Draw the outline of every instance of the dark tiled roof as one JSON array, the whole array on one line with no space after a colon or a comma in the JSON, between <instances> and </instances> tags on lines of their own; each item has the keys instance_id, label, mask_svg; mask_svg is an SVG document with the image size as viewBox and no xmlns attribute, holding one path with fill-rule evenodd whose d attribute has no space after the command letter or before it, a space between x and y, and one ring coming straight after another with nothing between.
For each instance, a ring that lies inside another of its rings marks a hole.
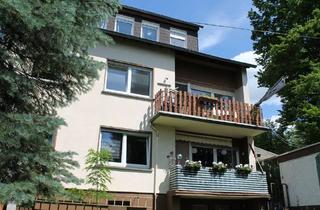
<instances>
[{"instance_id":1,"label":"dark tiled roof","mask_svg":"<svg viewBox=\"0 0 320 210\"><path fill-rule=\"evenodd\" d=\"M203 27L203 26L190 22L181 20L167 16L160 14L148 11L133 7L125 5L123 5L122 8L122 12L134 12L135 14L142 15L146 15L152 18L155 18L153 17L159 18L164 21L179 24L184 25L187 27L191 27L195 29L196 30L200 30L198 29Z\"/></svg>"}]
</instances>

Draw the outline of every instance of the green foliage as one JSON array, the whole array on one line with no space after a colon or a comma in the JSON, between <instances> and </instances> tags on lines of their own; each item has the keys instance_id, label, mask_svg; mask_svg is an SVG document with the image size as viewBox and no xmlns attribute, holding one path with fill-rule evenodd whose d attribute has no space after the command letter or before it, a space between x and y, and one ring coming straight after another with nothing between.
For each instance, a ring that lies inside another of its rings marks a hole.
<instances>
[{"instance_id":1,"label":"green foliage","mask_svg":"<svg viewBox=\"0 0 320 210\"><path fill-rule=\"evenodd\" d=\"M119 7L119 0L97 0L93 1L63 0L0 0L0 152L0 202L6 202L13 199L19 205L31 205L36 196L47 197L49 198L64 192L62 182L79 182L69 171L78 165L72 160L73 152L56 152L46 140L52 136L59 126L64 125L63 120L56 116L56 109L67 105L76 99L77 95L88 91L98 75L98 70L104 65L93 60L89 55L89 50L99 44L106 45L111 43L111 39L98 28L100 20L116 13Z\"/></svg>"},{"instance_id":2,"label":"green foliage","mask_svg":"<svg viewBox=\"0 0 320 210\"><path fill-rule=\"evenodd\" d=\"M96 199L97 204L98 200L103 197L106 197L108 188L107 186L111 181L111 172L109 167L108 162L111 158L111 155L109 151L104 149L99 151L96 151L92 149L90 149L86 158L86 169L88 173L86 181L89 185L90 184L95 187Z\"/></svg>"},{"instance_id":3,"label":"green foliage","mask_svg":"<svg viewBox=\"0 0 320 210\"><path fill-rule=\"evenodd\" d=\"M0 190L0 201L5 203L11 200L15 201L18 205L23 204L32 204L35 198L35 195L40 194L45 197L52 198L57 194L63 194L63 188L61 183L79 183L79 180L70 173L69 170L79 166L72 158L75 153L69 152L56 152L50 143L46 140L62 122L62 119L28 114L0 114Z\"/></svg>"},{"instance_id":4,"label":"green foliage","mask_svg":"<svg viewBox=\"0 0 320 210\"><path fill-rule=\"evenodd\" d=\"M221 162L215 163L217 162L213 162L212 169L212 170L214 173L218 173L222 174L226 172L227 171L227 167L228 165Z\"/></svg>"},{"instance_id":5,"label":"green foliage","mask_svg":"<svg viewBox=\"0 0 320 210\"><path fill-rule=\"evenodd\" d=\"M240 164L235 166L236 173L243 175L247 175L251 173L252 172L252 168L247 164L241 165L243 164Z\"/></svg>"},{"instance_id":6,"label":"green foliage","mask_svg":"<svg viewBox=\"0 0 320 210\"><path fill-rule=\"evenodd\" d=\"M250 11L249 16L252 24L255 30L273 31L281 33L286 33L287 35L265 32L264 33L256 31L252 33L252 38L254 42L254 48L257 54L261 56L258 60L258 63L263 66L263 70L258 73L259 85L267 87L271 87L280 77L285 76L287 79L287 86L278 94L282 97L283 107L283 111L281 111L281 118L279 121L283 130L290 126L294 126L297 130L296 135L301 138L304 144L308 144L319 141L318 137L320 133L320 97L319 90L320 86L319 82L320 74L320 1L298 0L287 1L283 0L252 0L256 9Z\"/></svg>"},{"instance_id":7,"label":"green foliage","mask_svg":"<svg viewBox=\"0 0 320 210\"><path fill-rule=\"evenodd\" d=\"M193 171L197 171L201 169L202 166L201 161L194 161L186 160L185 163L184 168L187 170Z\"/></svg>"},{"instance_id":8,"label":"green foliage","mask_svg":"<svg viewBox=\"0 0 320 210\"><path fill-rule=\"evenodd\" d=\"M268 120L268 121L265 122L265 126L269 128L268 132L263 133L258 136L254 137L255 145L256 146L272 152L278 154L280 154L291 150L296 148L300 146L299 137L297 137L296 130L292 128L293 129L287 129L284 131L281 127L280 129L279 124Z\"/></svg>"}]
</instances>

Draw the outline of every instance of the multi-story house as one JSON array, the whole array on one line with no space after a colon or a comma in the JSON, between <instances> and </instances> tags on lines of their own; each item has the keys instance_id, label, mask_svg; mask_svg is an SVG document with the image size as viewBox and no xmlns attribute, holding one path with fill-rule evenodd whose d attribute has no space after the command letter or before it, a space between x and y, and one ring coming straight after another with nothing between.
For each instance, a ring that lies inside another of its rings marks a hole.
<instances>
[{"instance_id":1,"label":"multi-story house","mask_svg":"<svg viewBox=\"0 0 320 210\"><path fill-rule=\"evenodd\" d=\"M246 71L252 65L201 53L198 49L198 32L202 26L142 10L124 6L118 15L102 22L101 29L115 40L115 44L107 47L98 46L90 52L93 58L107 65L100 72L100 77L89 92L80 96L78 101L59 111L59 115L65 119L67 125L58 130L54 140L55 148L60 151L74 151L79 154L76 158L81 167L73 172L81 178L86 178L85 159L89 149L108 149L112 155L110 162L112 181L109 187L112 199L101 201L113 209L180 210L239 209L265 209L269 197L265 174L257 171L255 167L254 146L253 137L266 131L259 108L252 111L253 107L250 103ZM240 163L252 165L253 171L247 176L237 173L231 168ZM213 173L210 169L214 161L227 163L230 169L220 174ZM197 173L184 168L185 160L201 161L203 166ZM89 186L84 184L79 187L86 190Z\"/></svg>"}]
</instances>

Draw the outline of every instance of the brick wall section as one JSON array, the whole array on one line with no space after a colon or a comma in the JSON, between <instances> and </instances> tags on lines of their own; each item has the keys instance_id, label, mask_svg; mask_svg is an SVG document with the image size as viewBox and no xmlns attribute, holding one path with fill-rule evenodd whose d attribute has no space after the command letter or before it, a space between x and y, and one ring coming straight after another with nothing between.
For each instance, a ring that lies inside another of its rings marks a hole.
<instances>
[{"instance_id":1,"label":"brick wall section","mask_svg":"<svg viewBox=\"0 0 320 210\"><path fill-rule=\"evenodd\" d=\"M95 204L91 197L84 201L83 203L79 202L66 201L64 202L59 202L53 203L55 202L37 201L35 204L33 209L38 210L76 210L74 209L81 210L102 210L106 209L111 210L127 210L128 207L136 208L140 208L148 210L153 210L153 194L147 193L114 193L110 192L110 200L104 199L99 201L99 204ZM18 210L29 210L30 208L17 207ZM125 202L129 203L129 205L124 205Z\"/></svg>"},{"instance_id":2,"label":"brick wall section","mask_svg":"<svg viewBox=\"0 0 320 210\"><path fill-rule=\"evenodd\" d=\"M198 38L196 34L197 33L192 32L188 32L187 37L187 48L195 51L199 51L198 44Z\"/></svg>"},{"instance_id":3,"label":"brick wall section","mask_svg":"<svg viewBox=\"0 0 320 210\"><path fill-rule=\"evenodd\" d=\"M138 17L136 17L135 20L134 26L134 30L133 35L139 37L141 37L141 33L142 19Z\"/></svg>"},{"instance_id":4,"label":"brick wall section","mask_svg":"<svg viewBox=\"0 0 320 210\"><path fill-rule=\"evenodd\" d=\"M170 44L170 26L166 24L160 24L159 42L166 43L166 44Z\"/></svg>"},{"instance_id":5,"label":"brick wall section","mask_svg":"<svg viewBox=\"0 0 320 210\"><path fill-rule=\"evenodd\" d=\"M115 17L109 17L108 24L107 25L107 29L113 31L115 26Z\"/></svg>"}]
</instances>

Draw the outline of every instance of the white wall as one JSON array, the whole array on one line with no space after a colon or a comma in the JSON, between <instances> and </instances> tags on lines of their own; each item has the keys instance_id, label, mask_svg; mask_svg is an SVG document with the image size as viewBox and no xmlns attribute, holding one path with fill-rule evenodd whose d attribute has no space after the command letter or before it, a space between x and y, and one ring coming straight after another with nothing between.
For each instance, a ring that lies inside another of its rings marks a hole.
<instances>
[{"instance_id":1,"label":"white wall","mask_svg":"<svg viewBox=\"0 0 320 210\"><path fill-rule=\"evenodd\" d=\"M67 125L60 128L57 133L55 147L58 151L74 151L79 154L76 158L80 165L79 169L75 170L75 175L81 178L85 178L86 172L84 169L85 165L85 157L90 148L96 149L98 146L100 130L101 126L120 128L131 130L151 131L150 124L150 120L152 112L152 100L146 100L123 96L114 95L102 93L105 83L105 68L99 72L100 77L89 92L79 96L79 100L74 102L69 106L58 111L59 116L65 119ZM105 63L107 58L117 60L138 64L142 64L153 69L153 95L162 87L157 84L163 82L164 78L168 78L167 84L174 86L175 76L174 71L175 63L174 56L172 51L160 49L156 50L147 46L139 46L128 43L124 44L118 44L107 48L99 46L91 52L95 59ZM108 190L115 191L140 192L153 192L154 172L152 169L143 171L136 171L120 169L113 169L111 175L113 179L111 184ZM166 146L159 144L160 149L166 150ZM87 188L87 185L83 185L79 188ZM66 187L74 187L71 184ZM160 177L163 172L159 171Z\"/></svg>"},{"instance_id":2,"label":"white wall","mask_svg":"<svg viewBox=\"0 0 320 210\"><path fill-rule=\"evenodd\" d=\"M109 127L120 128L139 131L152 131L150 124L150 119L153 112L152 107L152 101L129 97L103 93L105 82L105 69L102 69L99 74L100 76L88 93L79 96L79 100L74 102L69 106L58 111L59 116L65 119L67 125L60 128L57 133L55 148L60 151L74 151L79 154L76 158L80 165L80 168L75 170L74 174L80 178L85 178L86 174L85 168L85 158L89 148L98 149L100 127ZM109 188L110 191L137 192L151 193L155 191L158 193L167 193L169 186L169 164L171 156L175 151L175 128L159 126L156 129L160 132L158 137L154 131L152 135L152 166L150 170L140 170L112 169L112 183ZM155 47L123 41L115 46L111 46L107 48L100 46L91 51L91 55L97 60L107 63L107 59L117 60L146 66L153 69L153 96L160 89L165 87L160 84L167 78L166 84L170 84L171 88L175 87L175 62L174 53L170 50ZM88 188L88 185L83 185L77 188ZM70 184L65 187L75 187ZM250 164L253 163L251 155Z\"/></svg>"},{"instance_id":3,"label":"white wall","mask_svg":"<svg viewBox=\"0 0 320 210\"><path fill-rule=\"evenodd\" d=\"M242 69L241 72L241 76L242 86L237 89L236 88L235 95L235 99L242 102L247 103L251 103L250 98L250 92L248 86L247 72L246 69Z\"/></svg>"},{"instance_id":4,"label":"white wall","mask_svg":"<svg viewBox=\"0 0 320 210\"><path fill-rule=\"evenodd\" d=\"M156 126L155 128L158 132L159 136L157 138L154 134L154 139L155 145L154 143L155 148L154 149L153 162L155 163L154 167L157 169L156 172L156 186L155 184L156 190L154 190L158 193L166 193L169 189L169 164L173 162L173 160L175 152L175 129L171 127L160 126Z\"/></svg>"},{"instance_id":5,"label":"white wall","mask_svg":"<svg viewBox=\"0 0 320 210\"><path fill-rule=\"evenodd\" d=\"M253 171L256 171L256 160L253 152L251 148L255 149L253 148L255 148L254 144L254 140L253 137L249 137L247 138L248 140L248 149L249 161L249 165L253 167ZM249 146L250 144L251 146L251 147Z\"/></svg>"},{"instance_id":6,"label":"white wall","mask_svg":"<svg viewBox=\"0 0 320 210\"><path fill-rule=\"evenodd\" d=\"M316 153L318 154L314 154L283 162L279 164L280 166L281 182L288 185L288 189L290 204L292 206L301 206L320 205L320 184L318 178L315 156L320 153Z\"/></svg>"}]
</instances>

